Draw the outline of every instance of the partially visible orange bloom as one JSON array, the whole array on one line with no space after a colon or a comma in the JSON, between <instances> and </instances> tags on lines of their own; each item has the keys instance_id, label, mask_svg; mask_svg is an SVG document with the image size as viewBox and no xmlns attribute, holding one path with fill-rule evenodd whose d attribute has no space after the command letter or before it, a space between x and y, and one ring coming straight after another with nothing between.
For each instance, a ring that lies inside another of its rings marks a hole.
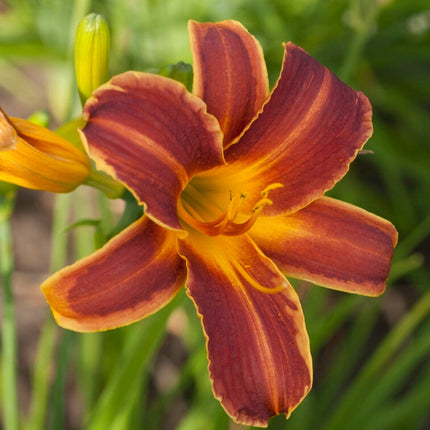
<instances>
[{"instance_id":1,"label":"partially visible orange bloom","mask_svg":"<svg viewBox=\"0 0 430 430\"><path fill-rule=\"evenodd\" d=\"M57 134L41 126L20 118L8 117L2 109L0 109L0 181L12 183L23 187L60 193L65 193L71 191L86 180L90 173L91 169L90 161L86 154L71 143Z\"/></svg>"},{"instance_id":2,"label":"partially visible orange bloom","mask_svg":"<svg viewBox=\"0 0 430 430\"><path fill-rule=\"evenodd\" d=\"M270 94L267 73L260 44L236 21L215 23L189 23L189 28L194 64L193 95L177 81L146 73L128 72L116 76L96 90L83 109L87 122L81 133L85 145L98 166L126 185L145 209L145 215L92 255L56 273L41 286L58 324L77 331L104 330L132 323L155 312L171 300L183 285L196 307L206 339L213 393L236 423L265 427L271 416L283 413L288 417L308 393L312 384L312 361L303 312L297 294L283 274L346 292L376 296L384 291L398 234L390 222L349 204L324 196L343 176L372 133L371 106L365 95L348 87L331 72L291 42L284 45L284 58L281 74Z\"/></svg>"}]
</instances>

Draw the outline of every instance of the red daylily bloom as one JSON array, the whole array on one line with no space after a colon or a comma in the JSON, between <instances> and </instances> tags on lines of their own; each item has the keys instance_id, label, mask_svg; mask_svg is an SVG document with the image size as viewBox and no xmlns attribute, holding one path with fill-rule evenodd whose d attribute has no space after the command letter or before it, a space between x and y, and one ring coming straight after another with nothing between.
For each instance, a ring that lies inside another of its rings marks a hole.
<instances>
[{"instance_id":1,"label":"red daylily bloom","mask_svg":"<svg viewBox=\"0 0 430 430\"><path fill-rule=\"evenodd\" d=\"M312 368L308 337L298 296L282 273L341 290L375 297L384 290L398 233L390 223L361 209L323 196L347 171L350 164L372 133L371 106L364 95L351 89L304 51L291 43L284 44L285 55L281 74L273 91L269 95L267 75L260 45L241 24L232 20L218 23L189 23L194 63L194 89L192 95L180 84L167 78L139 72L128 72L117 76L94 92L84 109L86 123L81 136L98 166L126 185L145 208L145 215L92 255L60 271L41 286L59 325L79 331L104 330L128 324L150 315L169 302L185 282L187 292L197 309L207 341L210 376L214 393L230 416L238 423L266 427L269 417L282 413L288 416L307 394L312 384Z\"/></svg>"}]
</instances>

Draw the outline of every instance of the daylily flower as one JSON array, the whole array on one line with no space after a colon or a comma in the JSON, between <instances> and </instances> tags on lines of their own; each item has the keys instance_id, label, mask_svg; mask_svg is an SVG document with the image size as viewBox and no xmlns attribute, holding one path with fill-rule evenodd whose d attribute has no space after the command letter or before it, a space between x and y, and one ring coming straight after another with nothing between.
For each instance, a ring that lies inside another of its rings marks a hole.
<instances>
[{"instance_id":1,"label":"daylily flower","mask_svg":"<svg viewBox=\"0 0 430 430\"><path fill-rule=\"evenodd\" d=\"M257 41L238 22L190 23L189 28L194 64L193 94L188 93L182 84L160 76L130 71L116 76L95 91L84 107L85 126L81 136L98 166L126 185L145 209L145 215L89 257L59 271L41 286L60 326L79 331L103 330L130 324L157 311L172 299L184 283L197 309L207 341L210 376L214 394L234 421L244 424L266 427L269 417L283 412L288 417L312 387L312 369L309 341L298 296L284 275L300 278L326 287L375 297L384 291L397 235L395 228L387 221L354 206L323 196L347 171L352 160L372 134L371 107L367 98L339 81L336 76L293 43L284 44L285 56L280 77L270 94L263 54Z\"/></svg>"},{"instance_id":2,"label":"daylily flower","mask_svg":"<svg viewBox=\"0 0 430 430\"><path fill-rule=\"evenodd\" d=\"M20 118L10 117L0 108L0 180L33 189L44 190L59 193L70 192L89 177L91 169L90 161L84 151L76 147L72 143L46 128L32 122Z\"/></svg>"}]
</instances>

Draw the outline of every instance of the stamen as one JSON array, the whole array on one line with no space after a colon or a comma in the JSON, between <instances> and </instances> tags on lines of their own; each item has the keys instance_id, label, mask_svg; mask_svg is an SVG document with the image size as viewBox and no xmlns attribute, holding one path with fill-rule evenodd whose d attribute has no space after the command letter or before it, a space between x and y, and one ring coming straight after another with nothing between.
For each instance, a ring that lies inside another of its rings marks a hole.
<instances>
[{"instance_id":1,"label":"stamen","mask_svg":"<svg viewBox=\"0 0 430 430\"><path fill-rule=\"evenodd\" d=\"M267 197L269 192L275 189L282 188L283 188L284 185L281 183L272 183L264 189L261 193L262 197L265 198Z\"/></svg>"},{"instance_id":2,"label":"stamen","mask_svg":"<svg viewBox=\"0 0 430 430\"><path fill-rule=\"evenodd\" d=\"M243 202L246 196L244 193L237 194L233 197L231 189L230 191L229 191L230 195L230 202L227 209L227 217L230 221L235 219L238 213L239 209Z\"/></svg>"},{"instance_id":3,"label":"stamen","mask_svg":"<svg viewBox=\"0 0 430 430\"><path fill-rule=\"evenodd\" d=\"M197 218L201 218L198 209L194 207L195 204L202 205L204 201L199 200L188 205L188 199L195 194L193 189L193 193L188 192L183 202L182 197L178 204L178 214L180 218L192 227L210 236L222 235L231 236L243 234L249 230L255 222L259 214L266 205L272 205L273 201L267 197L271 190L283 187L282 183L273 183L266 187L261 193L262 198L255 204L249 217L246 221L240 223L235 221L239 215L241 207L247 196L245 193L233 193L230 189L229 194L229 203L224 213L212 221L201 221Z\"/></svg>"},{"instance_id":4,"label":"stamen","mask_svg":"<svg viewBox=\"0 0 430 430\"><path fill-rule=\"evenodd\" d=\"M273 294L278 293L284 290L285 288L284 286L280 286L272 288L266 287L260 284L254 279L249 275L243 267L239 265L235 265L235 268L240 275L254 288L261 292L269 294Z\"/></svg>"},{"instance_id":5,"label":"stamen","mask_svg":"<svg viewBox=\"0 0 430 430\"><path fill-rule=\"evenodd\" d=\"M225 227L222 232L223 235L232 236L242 234L247 232L252 226L255 222L257 217L257 213L253 213L251 217L246 221L242 223L234 223L233 220L228 220L224 223L224 227Z\"/></svg>"},{"instance_id":6,"label":"stamen","mask_svg":"<svg viewBox=\"0 0 430 430\"><path fill-rule=\"evenodd\" d=\"M254 205L253 212L259 212L263 209L265 205L273 205L273 201L270 199L268 199L268 195L270 191L278 188L282 188L284 184L278 183L273 183L268 186L261 192L262 198L261 200L260 200Z\"/></svg>"},{"instance_id":7,"label":"stamen","mask_svg":"<svg viewBox=\"0 0 430 430\"><path fill-rule=\"evenodd\" d=\"M208 235L213 236L217 235L218 233L217 225L221 223L225 219L227 214L225 213L215 220L210 222L204 222L198 220L184 208L181 198L178 203L178 214L180 218L192 227Z\"/></svg>"}]
</instances>

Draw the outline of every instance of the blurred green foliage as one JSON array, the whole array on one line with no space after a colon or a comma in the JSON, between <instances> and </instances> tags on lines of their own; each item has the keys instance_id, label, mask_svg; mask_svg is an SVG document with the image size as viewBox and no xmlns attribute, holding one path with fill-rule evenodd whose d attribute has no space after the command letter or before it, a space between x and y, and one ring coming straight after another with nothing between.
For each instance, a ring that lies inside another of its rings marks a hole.
<instances>
[{"instance_id":1,"label":"blurred green foliage","mask_svg":"<svg viewBox=\"0 0 430 430\"><path fill-rule=\"evenodd\" d=\"M130 69L155 71L181 61L191 63L187 29L187 20L212 21L232 18L241 21L263 46L272 85L276 81L282 58L281 41L292 40L336 73L351 86L364 92L370 98L374 111L374 134L367 146L374 153L359 155L347 176L329 193L391 220L399 230L399 240L386 293L378 299L357 297L313 287L297 285L303 296L303 304L314 355L315 383L312 392L286 422L283 416L272 419L269 429L385 430L422 429L429 425L430 341L429 295L430 277L430 5L424 0L107 0L16 0L0 2L0 104L11 114L46 108L58 123L79 112L80 107L73 79L73 40L77 22L90 11L104 14L112 29L111 75ZM186 430L233 429L228 418L212 395L208 378L203 336L192 303L178 298L178 308L186 311L186 327L179 337L182 355L170 382L163 388L156 384L157 377L172 335L166 337L161 350L157 354L170 308L160 315L129 327L101 334L64 336L63 353L69 354L57 368L56 391L62 393L54 411L48 407L48 394L39 385L48 381L42 366L52 360L47 328L34 369L35 379L32 415L23 418L27 429L51 428L62 421L61 408L68 409L72 394L65 392L62 383L65 371L75 375L79 395L84 403L83 429L105 429L108 421L111 429L150 429L175 428ZM147 347L137 353L135 341ZM77 256L87 253L78 247ZM103 223L109 224L106 211Z\"/></svg>"}]
</instances>

